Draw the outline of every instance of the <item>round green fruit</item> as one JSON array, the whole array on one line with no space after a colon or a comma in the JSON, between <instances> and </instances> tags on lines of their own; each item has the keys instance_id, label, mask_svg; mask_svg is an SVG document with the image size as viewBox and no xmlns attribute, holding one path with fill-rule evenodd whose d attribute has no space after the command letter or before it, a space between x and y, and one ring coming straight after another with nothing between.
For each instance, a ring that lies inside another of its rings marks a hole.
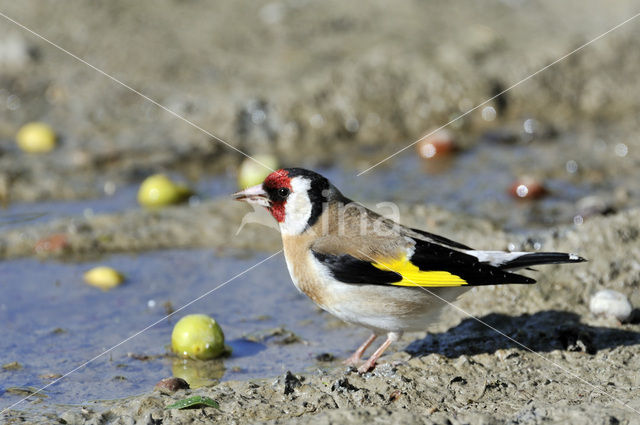
<instances>
[{"instance_id":1,"label":"round green fruit","mask_svg":"<svg viewBox=\"0 0 640 425\"><path fill-rule=\"evenodd\" d=\"M275 170L278 166L277 159L271 155L256 155L252 158L246 158L240 166L238 174L238 185L240 189L243 189L260 184L272 171L271 169Z\"/></svg>"},{"instance_id":2,"label":"round green fruit","mask_svg":"<svg viewBox=\"0 0 640 425\"><path fill-rule=\"evenodd\" d=\"M19 130L16 136L16 141L18 145L23 151L33 153L45 153L54 149L56 144L56 134L50 126L44 123L38 122L33 122L25 125Z\"/></svg>"},{"instance_id":3,"label":"round green fruit","mask_svg":"<svg viewBox=\"0 0 640 425\"><path fill-rule=\"evenodd\" d=\"M106 291L114 288L120 285L124 280L124 276L116 270L112 268L104 266L99 266L87 271L84 275L85 282L91 285Z\"/></svg>"},{"instance_id":4,"label":"round green fruit","mask_svg":"<svg viewBox=\"0 0 640 425\"><path fill-rule=\"evenodd\" d=\"M202 360L209 360L220 356L225 352L224 337L222 330L216 321L212 318L203 314L188 315L179 320L174 327L172 334L172 348L175 353L184 358L192 358Z\"/></svg>"},{"instance_id":5,"label":"round green fruit","mask_svg":"<svg viewBox=\"0 0 640 425\"><path fill-rule=\"evenodd\" d=\"M137 197L139 204L146 207L158 207L180 203L190 196L192 193L189 188L177 184L172 181L164 174L157 174L151 176L144 180L139 189Z\"/></svg>"}]
</instances>

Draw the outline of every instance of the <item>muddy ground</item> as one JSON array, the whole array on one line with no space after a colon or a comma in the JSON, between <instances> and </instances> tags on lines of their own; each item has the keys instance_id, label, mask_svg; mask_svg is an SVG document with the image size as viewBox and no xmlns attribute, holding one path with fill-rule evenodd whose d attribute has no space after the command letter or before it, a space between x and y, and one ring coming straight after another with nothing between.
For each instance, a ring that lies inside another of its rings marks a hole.
<instances>
[{"instance_id":1,"label":"muddy ground","mask_svg":"<svg viewBox=\"0 0 640 425\"><path fill-rule=\"evenodd\" d=\"M455 423L483 424L504 423L536 423L631 424L640 423L640 366L638 352L640 344L640 323L637 310L632 323L620 324L614 319L593 317L588 310L589 296L598 289L611 288L625 293L634 305L640 305L639 228L640 210L635 209L620 214L590 219L580 226L554 229L534 241L493 233L490 226L478 227L462 240L479 247L517 241L517 247L530 248L537 241L541 249L575 251L588 258L590 262L571 266L550 266L539 272L531 272L540 282L534 286L520 286L476 288L457 303L461 310L448 309L439 323L430 326L429 333L407 334L397 346L397 352L386 356L375 371L362 376L335 361L318 364L316 374L292 374L246 382L225 382L213 387L179 391L171 396L155 392L118 401L99 401L75 407L51 406L36 411L23 406L4 414L6 423L43 420L65 423L123 424L134 423L155 423L170 424L219 422L228 423ZM220 403L220 409L198 408L179 411L163 409L169 404L188 395L207 395ZM479 318L483 323L469 317L465 312Z\"/></svg>"}]
</instances>

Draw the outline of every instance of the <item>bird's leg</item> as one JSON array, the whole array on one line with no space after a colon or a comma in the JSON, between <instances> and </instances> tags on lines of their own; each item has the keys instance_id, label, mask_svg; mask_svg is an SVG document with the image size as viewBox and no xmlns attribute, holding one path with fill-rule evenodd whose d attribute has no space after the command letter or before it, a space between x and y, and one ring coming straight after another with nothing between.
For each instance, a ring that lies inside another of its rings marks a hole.
<instances>
[{"instance_id":1,"label":"bird's leg","mask_svg":"<svg viewBox=\"0 0 640 425\"><path fill-rule=\"evenodd\" d=\"M362 356L366 350L372 343L376 339L378 335L373 332L370 337L347 359L342 364L349 365L357 365L360 361Z\"/></svg>"},{"instance_id":2,"label":"bird's leg","mask_svg":"<svg viewBox=\"0 0 640 425\"><path fill-rule=\"evenodd\" d=\"M386 349L394 342L395 342L401 337L402 333L389 332L385 341L370 357L359 369L358 367L358 372L362 374L367 372L375 367L376 362Z\"/></svg>"}]
</instances>

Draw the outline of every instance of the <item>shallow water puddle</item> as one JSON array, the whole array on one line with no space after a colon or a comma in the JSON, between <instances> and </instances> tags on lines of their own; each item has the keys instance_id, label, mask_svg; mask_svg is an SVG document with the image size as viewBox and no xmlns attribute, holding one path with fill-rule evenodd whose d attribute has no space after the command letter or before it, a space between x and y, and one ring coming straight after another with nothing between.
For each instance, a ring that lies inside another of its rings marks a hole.
<instances>
[{"instance_id":1,"label":"shallow water puddle","mask_svg":"<svg viewBox=\"0 0 640 425\"><path fill-rule=\"evenodd\" d=\"M210 379L240 379L274 376L287 370L298 371L314 369L316 355L327 352L343 357L367 336L365 330L337 325L294 288L290 281L282 256L277 256L139 335L45 390L48 403L78 403L95 399L118 398L151 390L160 379L173 375L199 378L203 383ZM121 255L105 258L100 262L117 268L127 276L125 284L106 293L82 283L82 273L95 263L65 264L25 259L0 263L0 322L3 328L0 343L0 363L18 362L22 368L15 370L0 370L0 410L25 396L12 387L41 387L165 316L170 303L176 309L217 286L266 257L266 255L247 259L221 258L208 251L163 251L136 256ZM221 361L190 368L167 354L172 327L179 318L190 313L206 313L217 319L224 330L227 342L234 350L233 355ZM281 325L286 332L269 337ZM304 341L295 342L295 335Z\"/></svg>"},{"instance_id":2,"label":"shallow water puddle","mask_svg":"<svg viewBox=\"0 0 640 425\"><path fill-rule=\"evenodd\" d=\"M113 193L97 199L89 199L58 201L54 200L34 203L10 203L7 208L0 210L0 230L5 230L15 227L20 227L26 224L44 223L55 219L85 215L111 214L134 208L139 208L137 197L138 185L127 185L113 188ZM231 178L223 176L216 176L211 178L202 180L194 184L189 184L199 196L214 197L226 196L236 191L235 181ZM185 181L178 175L168 174L177 181Z\"/></svg>"}]
</instances>

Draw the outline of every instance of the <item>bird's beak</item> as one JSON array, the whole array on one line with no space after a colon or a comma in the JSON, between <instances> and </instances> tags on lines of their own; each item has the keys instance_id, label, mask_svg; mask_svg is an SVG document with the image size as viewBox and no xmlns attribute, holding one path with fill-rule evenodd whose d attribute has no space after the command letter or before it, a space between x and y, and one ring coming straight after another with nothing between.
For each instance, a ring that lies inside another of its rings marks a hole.
<instances>
[{"instance_id":1,"label":"bird's beak","mask_svg":"<svg viewBox=\"0 0 640 425\"><path fill-rule=\"evenodd\" d=\"M259 205L265 207L269 207L270 204L267 193L264 191L261 184L260 184L236 193L232 195L235 200L242 201L253 204Z\"/></svg>"}]
</instances>

